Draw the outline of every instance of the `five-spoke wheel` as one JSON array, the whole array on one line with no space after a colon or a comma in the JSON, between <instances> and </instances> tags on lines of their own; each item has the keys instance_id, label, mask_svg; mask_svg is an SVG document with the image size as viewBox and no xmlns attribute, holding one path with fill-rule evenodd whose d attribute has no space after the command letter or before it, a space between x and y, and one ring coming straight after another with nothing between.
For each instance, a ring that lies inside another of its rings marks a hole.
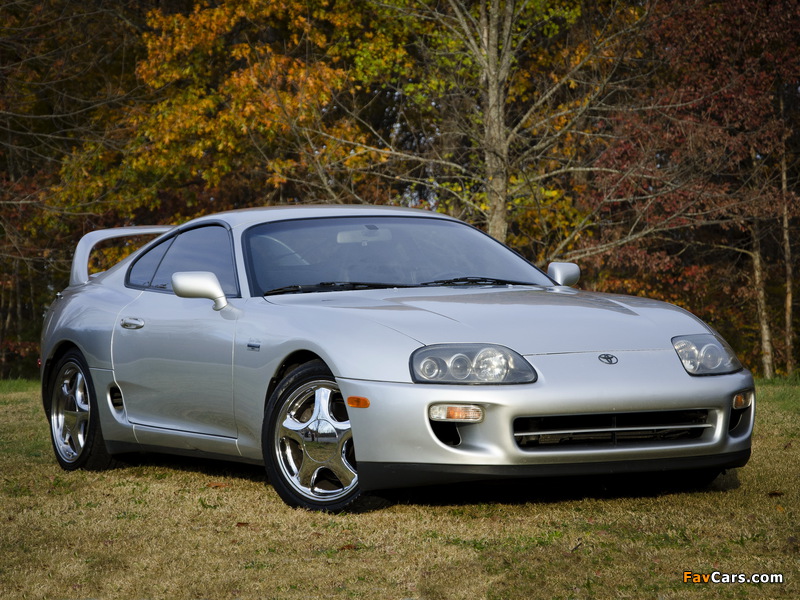
<instances>
[{"instance_id":1,"label":"five-spoke wheel","mask_svg":"<svg viewBox=\"0 0 800 600\"><path fill-rule=\"evenodd\" d=\"M268 474L275 490L288 504L317 510L338 511L350 508L360 495L353 440L344 399L335 380L325 365L318 360L295 368L283 381L271 397L266 412L262 440Z\"/></svg>"},{"instance_id":2,"label":"five-spoke wheel","mask_svg":"<svg viewBox=\"0 0 800 600\"><path fill-rule=\"evenodd\" d=\"M57 363L54 369L54 376L49 380L48 393L49 403L47 407L51 428L51 438L56 457L63 469L72 470L80 468L99 469L110 466L112 459L107 451L102 437L93 389L88 367L81 353L76 350L69 350Z\"/></svg>"},{"instance_id":3,"label":"five-spoke wheel","mask_svg":"<svg viewBox=\"0 0 800 600\"><path fill-rule=\"evenodd\" d=\"M89 397L85 377L80 367L75 362L68 362L62 367L56 376L52 394L51 413L51 420L54 448L61 460L67 463L75 463L80 456L85 446L88 430L90 411Z\"/></svg>"}]
</instances>

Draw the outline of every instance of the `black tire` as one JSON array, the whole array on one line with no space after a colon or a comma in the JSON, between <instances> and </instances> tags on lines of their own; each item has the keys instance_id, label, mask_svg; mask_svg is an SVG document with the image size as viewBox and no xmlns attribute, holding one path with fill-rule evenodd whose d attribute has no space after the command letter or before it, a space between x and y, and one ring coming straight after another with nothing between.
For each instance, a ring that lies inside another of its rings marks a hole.
<instances>
[{"instance_id":1,"label":"black tire","mask_svg":"<svg viewBox=\"0 0 800 600\"><path fill-rule=\"evenodd\" d=\"M80 469L99 470L110 468L115 461L108 452L102 435L95 392L89 368L82 354L73 348L60 358L54 368L46 389L47 414L50 425L51 440L56 458L62 468L69 471Z\"/></svg>"},{"instance_id":2,"label":"black tire","mask_svg":"<svg viewBox=\"0 0 800 600\"><path fill-rule=\"evenodd\" d=\"M325 512L336 512L362 510L367 503L359 487L353 440L345 401L333 376L325 364L317 360L302 365L290 371L268 400L262 432L262 448L268 477L277 494L290 506Z\"/></svg>"}]
</instances>

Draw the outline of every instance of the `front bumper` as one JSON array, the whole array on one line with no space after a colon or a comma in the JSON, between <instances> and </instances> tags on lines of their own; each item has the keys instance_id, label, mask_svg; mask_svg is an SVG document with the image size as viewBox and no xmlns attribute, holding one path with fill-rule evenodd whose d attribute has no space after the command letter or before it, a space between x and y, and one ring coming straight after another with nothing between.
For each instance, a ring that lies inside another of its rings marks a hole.
<instances>
[{"instance_id":1,"label":"front bumper","mask_svg":"<svg viewBox=\"0 0 800 600\"><path fill-rule=\"evenodd\" d=\"M361 489L377 489L483 479L614 473L651 472L688 469L723 469L743 466L749 458L755 405L732 415L731 399L738 392L755 389L751 374L746 371L724 376L692 377L657 351L620 354L621 369L599 363L596 354L548 355L528 357L539 373L539 380L533 384L501 386L463 386L375 382L338 378L343 395L369 398L370 407L349 409ZM550 435L547 443L528 443L530 438L519 433L519 423L541 418L579 417L581 422L598 418L615 422L618 416L703 414L704 424L697 432L654 432L627 438L605 428L596 436ZM428 419L428 406L440 402L480 405L486 414L482 423L453 425L451 432L444 437Z\"/></svg>"},{"instance_id":2,"label":"front bumper","mask_svg":"<svg viewBox=\"0 0 800 600\"><path fill-rule=\"evenodd\" d=\"M711 469L722 470L744 466L749 460L750 448L743 451L727 454L666 459L653 459L584 463L523 465L455 465L358 462L360 487L365 490L387 489L497 479L523 479L541 477L558 477L596 475L613 475Z\"/></svg>"}]
</instances>

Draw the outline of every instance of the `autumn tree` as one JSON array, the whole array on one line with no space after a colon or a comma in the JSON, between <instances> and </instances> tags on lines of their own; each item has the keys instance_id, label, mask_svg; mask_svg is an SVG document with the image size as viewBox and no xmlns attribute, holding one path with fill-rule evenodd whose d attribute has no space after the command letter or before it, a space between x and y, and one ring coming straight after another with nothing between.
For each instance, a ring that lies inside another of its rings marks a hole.
<instances>
[{"instance_id":1,"label":"autumn tree","mask_svg":"<svg viewBox=\"0 0 800 600\"><path fill-rule=\"evenodd\" d=\"M531 243L529 254L539 262L566 254L593 222L575 206L583 175L589 172L609 100L630 85L636 55L635 34L646 20L647 10L642 4L510 0L429 2L425 0L281 3L229 0L213 4L198 3L184 12L153 11L148 18L147 57L137 69L157 101L129 107L123 126L98 143L85 145L63 169L60 195L67 206L109 205L131 220L171 204L172 221L201 212L255 203L319 201L418 204L450 212L486 227L497 239L506 240L508 223L512 222L512 244Z\"/></svg>"},{"instance_id":2,"label":"autumn tree","mask_svg":"<svg viewBox=\"0 0 800 600\"><path fill-rule=\"evenodd\" d=\"M327 105L332 93L349 84L338 47L341 40L355 39L363 21L358 3L330 2L267 2L230 0L213 4L197 3L185 11L153 10L148 17L148 31L143 37L148 56L138 64L137 74L153 93L154 102L128 107L119 141L111 138L84 146L63 168L62 201L68 205L108 202L129 220L161 210L170 222L231 207L280 202L343 201L343 196L330 193L332 172L344 166L354 173L366 157L353 155L349 148L298 131L311 121L318 121L320 108ZM324 117L326 134L358 142L363 136L345 119L331 113ZM380 199L374 193L368 201Z\"/></svg>"},{"instance_id":3,"label":"autumn tree","mask_svg":"<svg viewBox=\"0 0 800 600\"><path fill-rule=\"evenodd\" d=\"M752 0L723 2L661 2L649 28L649 59L653 65L652 76L635 103L640 109L617 111L611 121L619 141L610 145L598 163L607 169L595 178L596 196L638 199L634 203L621 201L605 209L610 226L604 229L601 243L611 247L630 237L632 231L641 231L643 243L658 243L696 261L705 261L700 250L712 250L715 264L730 262L740 255L750 259L750 279L740 281L739 294L753 292L747 299L756 305L762 373L770 378L775 370L773 354L773 318L768 295L770 268L767 246L774 246L773 236L782 238L786 275L785 347L787 365L791 365L793 321L791 303L793 283L790 229L796 206L797 173L796 134L798 89L800 66L796 32L800 26L800 13L795 2L762 3Z\"/></svg>"},{"instance_id":4,"label":"autumn tree","mask_svg":"<svg viewBox=\"0 0 800 600\"><path fill-rule=\"evenodd\" d=\"M524 0L500 0L429 2L425 0L395 0L372 5L373 23L388 23L382 34L393 39L392 54L379 54L386 49L357 44L346 50L354 60L348 74L360 92L345 87L325 108L342 111L369 136L366 142L335 138L336 143L349 145L353 153L374 152L382 161L372 164L374 174L402 183L394 188L398 200L443 209L481 225L499 240L506 240L509 223L525 212L537 214L527 219L546 229L556 224L555 212L575 220L571 186L564 184L572 174L587 171L586 159L595 143L598 110L613 92L631 57L631 39L644 21L647 9L622 3L555 2ZM549 252L539 246L534 252L542 260Z\"/></svg>"},{"instance_id":5,"label":"autumn tree","mask_svg":"<svg viewBox=\"0 0 800 600\"><path fill-rule=\"evenodd\" d=\"M57 287L75 238L87 229L131 223L175 223L203 213L256 204L318 202L397 203L445 211L480 225L539 264L555 259L579 260L597 276L586 282L600 289L653 293L674 301L698 300L704 312L722 317L720 295L743 299L728 314L745 323L745 306L759 306L763 354L768 357L777 304L767 288L783 260L785 337L775 345L792 367L793 244L798 176L798 7L786 0L766 5L755 0L642 2L567 0L228 0L137 3L130 0L92 0L64 5L21 0L0 6L0 225L2 340L33 341L42 295ZM752 286L739 274L744 263L755 282Z\"/></svg>"},{"instance_id":6,"label":"autumn tree","mask_svg":"<svg viewBox=\"0 0 800 600\"><path fill-rule=\"evenodd\" d=\"M79 233L85 226L82 216L67 215L57 209L51 187L58 184L63 156L104 136L109 123L115 120L120 107L137 99L137 87L134 75L141 23L148 3L128 0L93 0L65 3L17 0L0 4L0 377L11 373L10 361L16 357L30 362L27 374L33 373L36 343L43 307L52 295L52 286L61 284L58 273L64 273L73 244L61 238L66 231ZM70 213L84 212L79 206Z\"/></svg>"}]
</instances>

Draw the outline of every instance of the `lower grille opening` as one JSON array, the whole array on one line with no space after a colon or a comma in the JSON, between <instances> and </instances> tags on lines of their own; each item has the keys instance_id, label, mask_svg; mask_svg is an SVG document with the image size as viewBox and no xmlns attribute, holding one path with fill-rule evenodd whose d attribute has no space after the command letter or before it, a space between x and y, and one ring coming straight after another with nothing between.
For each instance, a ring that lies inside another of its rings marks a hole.
<instances>
[{"instance_id":1,"label":"lower grille opening","mask_svg":"<svg viewBox=\"0 0 800 600\"><path fill-rule=\"evenodd\" d=\"M565 416L525 417L514 419L514 435L519 448L531 450L559 447L611 447L641 444L649 442L682 441L697 440L714 427L709 421L708 410L685 410L681 411L662 411L631 413L615 413Z\"/></svg>"},{"instance_id":2,"label":"lower grille opening","mask_svg":"<svg viewBox=\"0 0 800 600\"><path fill-rule=\"evenodd\" d=\"M429 421L434 434L441 442L449 446L458 446L461 442L461 438L456 423L451 422Z\"/></svg>"},{"instance_id":3,"label":"lower grille opening","mask_svg":"<svg viewBox=\"0 0 800 600\"><path fill-rule=\"evenodd\" d=\"M742 421L745 414L750 408L734 410L731 411L729 426L729 431L732 431L737 428Z\"/></svg>"}]
</instances>

